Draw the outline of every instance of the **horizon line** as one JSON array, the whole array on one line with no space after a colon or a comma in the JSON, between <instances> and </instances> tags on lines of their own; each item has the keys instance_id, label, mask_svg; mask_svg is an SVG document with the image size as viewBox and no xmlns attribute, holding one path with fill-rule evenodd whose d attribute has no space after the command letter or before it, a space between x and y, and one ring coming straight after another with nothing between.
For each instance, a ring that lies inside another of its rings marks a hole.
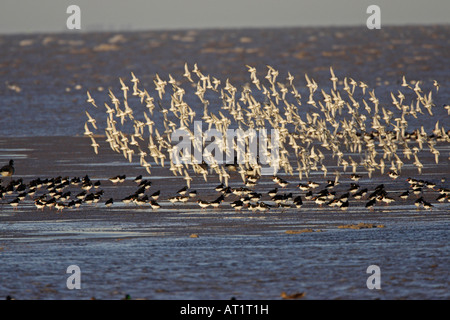
<instances>
[{"instance_id":1,"label":"horizon line","mask_svg":"<svg viewBox=\"0 0 450 320\"><path fill-rule=\"evenodd\" d=\"M259 26L219 26L201 27L197 26L187 27L183 27L139 28L141 27L134 28L132 27L128 29L119 27L110 29L99 27L101 28L90 27L74 30L70 30L66 28L61 28L61 30L43 30L37 31L33 30L29 31L0 31L0 36L40 35L55 34L78 34L101 33L122 33L145 32L170 32L193 31L215 31L238 30L245 30L292 29L310 29L333 28L337 29L362 27L367 29L367 26L363 23L332 24L302 25L295 25ZM414 23L409 22L405 23L386 23L382 24L381 29L374 30L368 29L370 31L379 31L384 28L403 27L446 27L450 26L450 23Z\"/></svg>"}]
</instances>

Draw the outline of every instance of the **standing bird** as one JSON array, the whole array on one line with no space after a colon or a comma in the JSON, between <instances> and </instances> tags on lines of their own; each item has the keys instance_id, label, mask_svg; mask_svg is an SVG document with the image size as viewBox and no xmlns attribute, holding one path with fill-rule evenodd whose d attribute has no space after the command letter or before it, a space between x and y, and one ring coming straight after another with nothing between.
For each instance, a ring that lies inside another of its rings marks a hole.
<instances>
[{"instance_id":1,"label":"standing bird","mask_svg":"<svg viewBox=\"0 0 450 320\"><path fill-rule=\"evenodd\" d=\"M4 177L11 177L14 173L15 172L14 165L14 160L10 160L8 165L3 166L0 170L1 175Z\"/></svg>"},{"instance_id":2,"label":"standing bird","mask_svg":"<svg viewBox=\"0 0 450 320\"><path fill-rule=\"evenodd\" d=\"M16 210L20 202L19 198L17 196L15 199L9 202L9 203L14 209L15 210Z\"/></svg>"},{"instance_id":3,"label":"standing bird","mask_svg":"<svg viewBox=\"0 0 450 320\"><path fill-rule=\"evenodd\" d=\"M112 206L114 202L113 199L114 198L111 198L105 202L105 206L108 207Z\"/></svg>"}]
</instances>

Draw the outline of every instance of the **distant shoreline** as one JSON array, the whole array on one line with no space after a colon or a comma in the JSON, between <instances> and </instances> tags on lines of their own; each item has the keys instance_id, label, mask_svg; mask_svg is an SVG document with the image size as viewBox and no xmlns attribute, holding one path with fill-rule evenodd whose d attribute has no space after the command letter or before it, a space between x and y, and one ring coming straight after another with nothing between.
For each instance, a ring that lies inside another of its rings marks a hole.
<instances>
[{"instance_id":1,"label":"distant shoreline","mask_svg":"<svg viewBox=\"0 0 450 320\"><path fill-rule=\"evenodd\" d=\"M285 30L289 31L296 30L331 30L368 29L364 23L359 25L340 25L302 26L287 26L265 27L237 27L193 28L173 28L124 30L89 30L85 31L84 29L74 31L70 30L39 32L22 32L0 33L0 38L5 37L19 37L42 36L65 36L63 35L71 36L105 34L109 35L116 34L134 34L157 33L157 34L166 33L195 32L237 32L269 30L281 31ZM406 28L410 29L419 28L450 28L450 24L437 24L432 23L428 24L383 24L382 29L399 29Z\"/></svg>"}]
</instances>

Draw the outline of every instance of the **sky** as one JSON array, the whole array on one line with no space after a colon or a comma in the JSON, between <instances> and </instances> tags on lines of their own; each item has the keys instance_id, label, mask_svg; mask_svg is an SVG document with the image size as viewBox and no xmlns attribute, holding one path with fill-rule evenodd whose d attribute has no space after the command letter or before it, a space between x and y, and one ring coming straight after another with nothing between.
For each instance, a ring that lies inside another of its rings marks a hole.
<instances>
[{"instance_id":1,"label":"sky","mask_svg":"<svg viewBox=\"0 0 450 320\"><path fill-rule=\"evenodd\" d=\"M277 0L124 0L0 0L0 34L62 32L121 31L179 29L217 28L295 27L300 26L344 26L365 25L370 14L366 12L369 5L378 5L380 9L381 26L388 25L450 24L450 0L444 0ZM66 22L70 15L66 9L71 5L77 5L80 9L80 30L68 30Z\"/></svg>"}]
</instances>

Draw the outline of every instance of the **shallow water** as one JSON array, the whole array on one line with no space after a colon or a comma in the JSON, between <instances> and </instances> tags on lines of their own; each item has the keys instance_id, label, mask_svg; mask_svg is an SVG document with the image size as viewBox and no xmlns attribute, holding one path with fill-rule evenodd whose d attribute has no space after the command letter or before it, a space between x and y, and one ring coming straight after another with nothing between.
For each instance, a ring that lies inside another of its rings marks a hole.
<instances>
[{"instance_id":1,"label":"shallow water","mask_svg":"<svg viewBox=\"0 0 450 320\"><path fill-rule=\"evenodd\" d=\"M147 205L125 204L119 201L137 188L132 177L140 172L139 166L117 166L112 155L107 155L105 165L93 172L105 193L102 202L59 212L47 208L42 212L36 209L31 199L27 199L15 210L4 201L1 208L0 263L0 293L22 299L119 299L130 293L132 298L157 299L280 299L281 292L306 292L305 299L449 299L449 203L433 202L433 210L416 209L415 197L389 205L377 205L372 212L364 208L366 200L352 200L346 212L304 200L303 208L273 209L266 213L237 212L228 205L236 196L230 195L218 209L200 210L194 199L185 204L172 204L166 199L179 189L180 179L159 179L149 176L153 183L148 194L157 190L162 190L159 210L153 210ZM72 166L71 162L78 162L77 156L65 162L54 159L48 151L55 146L48 145L42 151L48 158L36 157L35 167L24 170L25 182L34 178L33 169L42 178L47 171L55 174L66 173L77 176L89 171L90 165ZM361 179L358 184L372 188L381 182L395 199L407 186L407 181L387 181L380 176ZM68 290L66 268L74 263L81 268L81 290ZM381 290L368 290L366 268L375 264L381 269ZM213 189L219 182L212 180L207 183L194 182L202 199L214 199L219 194ZM382 225L384 228L354 229L338 228L360 222ZM76 147L84 138L56 139L56 149L63 155L63 145L66 140ZM107 178L125 172L129 174L125 183L115 186ZM351 180L344 175L335 190L339 195L345 191ZM431 201L438 195L437 191L425 189L423 196ZM258 186L261 192L267 191L274 186L266 179ZM102 203L111 196L117 201L107 209ZM285 191L298 194L292 177L287 179L293 183ZM430 171L426 178L439 180L442 175L436 176L436 171ZM80 147L80 158L88 154L89 146ZM16 138L16 145L30 143L28 138ZM35 157L37 151L27 151L27 159ZM68 190L77 193L81 188L72 186ZM263 200L272 204L265 194ZM315 181L324 181L319 176ZM450 178L448 172L442 176Z\"/></svg>"},{"instance_id":2,"label":"shallow water","mask_svg":"<svg viewBox=\"0 0 450 320\"><path fill-rule=\"evenodd\" d=\"M214 232L194 238L162 232L142 231L136 233L122 230L110 231L109 223L95 222L97 230L83 229L83 223L77 223L75 228L81 228L81 232L53 234L40 233L38 238L25 243L20 240L10 244L2 239L2 282L1 291L22 298L58 299L87 298L118 299L129 293L133 298L158 299L228 299L232 297L239 299L280 299L280 292L305 292L308 299L448 299L448 222L422 221L386 222L387 227L383 229L349 230L333 229L320 232L297 234L286 234L280 231L249 234ZM81 290L67 290L65 282L66 278L65 269L72 264L78 265L81 270ZM378 265L381 269L381 290L369 290L366 285L367 275L366 270L369 265ZM215 225L209 222L211 230ZM63 229L68 226L61 222ZM150 225L152 219L146 218Z\"/></svg>"},{"instance_id":3,"label":"shallow water","mask_svg":"<svg viewBox=\"0 0 450 320\"><path fill-rule=\"evenodd\" d=\"M255 66L261 81L267 73L267 64L280 71L279 80L286 78L289 71L295 78L294 82L302 96L304 112L316 110L305 103L308 98L305 74L316 81L321 89L328 91L331 85L329 67L333 66L336 76L342 81L345 76L367 83L375 92L381 103L391 103L390 92L402 91L408 96L401 84L403 75L409 81L420 81L424 92L434 89L432 81L437 80L441 86L439 92L433 91L433 99L437 106L432 117L420 117L416 120L411 118L409 131L424 124L426 131L433 127L438 119L450 119L442 106L449 102L449 60L450 30L449 26L426 26L392 27L387 26L378 31L355 27L343 28L304 28L213 30L191 30L118 33L16 35L0 36L0 93L2 113L0 120L0 136L67 136L82 135L86 109L95 118L105 117L103 103L109 101L108 88L121 97L119 77L129 83L133 71L139 79L141 88L146 88L151 95L157 97L153 82L156 73L165 80L170 73L176 80L182 80L186 61L191 70L195 62L205 75L215 76L225 84L226 78L239 89L251 80L246 65ZM193 94L195 88L186 87L186 100L197 113L203 112L203 106ZM88 89L100 108L95 109L86 102ZM210 110L215 111L220 105L218 99L211 94ZM138 110L145 109L137 100L130 99L131 106ZM6 83L18 85L21 89L19 93L6 87ZM163 104L170 98L166 94Z\"/></svg>"},{"instance_id":4,"label":"shallow water","mask_svg":"<svg viewBox=\"0 0 450 320\"><path fill-rule=\"evenodd\" d=\"M15 159L16 176L28 181L37 178L88 176L94 181L100 181L105 194L100 203L58 213L54 210L37 211L31 198L27 198L15 211L8 203L14 196L6 196L0 205L0 297L10 295L18 299L119 299L129 294L134 298L159 299L281 299L281 292L306 292L305 299L449 299L449 202L437 203L438 187L450 188L449 147L445 142L437 144L441 159L438 165L428 151L423 150L424 168L421 176L409 162L403 167L402 177L394 181L382 175L365 176L357 183L371 190L382 182L397 201L392 205L376 205L373 211L365 209L365 200L352 200L347 212L306 201L301 209L272 209L267 213L236 212L228 204L235 199L232 195L217 209L201 210L192 198L187 204L172 204L166 200L185 184L182 178L168 175L168 170L154 166L151 176L141 169L137 158L130 163L111 151L102 140L99 155L93 154L88 138L81 138L85 118L87 89L99 103L107 100L107 89L120 90L119 77L127 78L132 70L140 78L144 87L151 88L154 75L181 77L185 60L191 65L197 62L204 72L236 84L243 84L249 80L245 64L253 65L264 75L266 64L272 65L286 75L289 70L304 87L304 73L314 78L322 88L329 88L329 66L333 66L338 77L350 76L368 83L385 103L390 103L390 92L400 89L401 77L424 81L423 89L433 90L433 79L442 84L439 93L433 92L436 105L434 117L422 117L411 121L409 130L422 126L429 132L438 120L445 125L450 120L443 106L450 99L449 82L450 28L446 26L420 27L389 27L373 32L356 28L327 28L175 31L123 33L122 42L110 41L117 33L0 36L0 83L15 83L23 90L18 93L0 84L1 108L3 115L0 119L0 161ZM153 182L149 193L161 189L161 209L155 211L148 207L122 204L119 200L136 190L133 180L139 173ZM409 186L405 179L410 176L437 183L435 190L424 190L423 196L434 205L432 210L417 209L412 195L406 202L397 198ZM212 200L217 197L214 187L220 183L216 177L204 182L202 177L194 177L193 188L199 190L199 198ZM68 265L77 264L81 270L81 290L69 290L66 285ZM381 271L381 290L368 290L366 268L377 264ZM351 183L349 169L342 174L336 193L342 194ZM338 227L362 222L385 226L371 229L343 229ZM107 179L118 174L127 174L125 184L114 186ZM267 176L258 186L259 192L266 192L275 186ZM285 191L299 194L297 177L284 176L292 183ZM324 178L321 172L313 172L309 178L325 183L333 175ZM110 196L116 200L112 208L105 208L103 204ZM203 107L187 96L187 101L201 112ZM338 168L328 154L329 165L329 173ZM93 116L103 115L103 110L88 109ZM233 177L233 186L239 186L237 177ZM316 232L294 233L310 229ZM80 189L71 187L74 195Z\"/></svg>"}]
</instances>

